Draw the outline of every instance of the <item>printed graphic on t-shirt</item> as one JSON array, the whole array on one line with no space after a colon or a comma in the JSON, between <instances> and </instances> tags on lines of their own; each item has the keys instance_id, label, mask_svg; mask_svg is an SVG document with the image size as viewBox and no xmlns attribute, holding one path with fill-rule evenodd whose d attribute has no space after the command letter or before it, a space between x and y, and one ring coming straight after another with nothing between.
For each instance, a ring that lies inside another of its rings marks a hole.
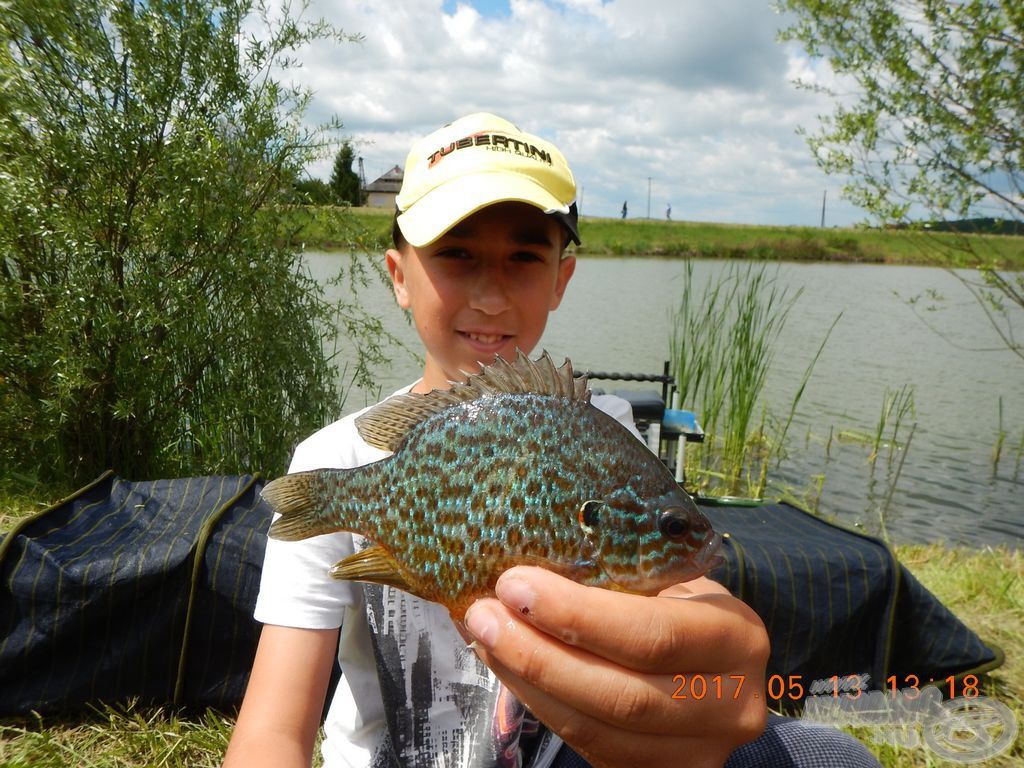
<instances>
[{"instance_id":1,"label":"printed graphic on t-shirt","mask_svg":"<svg viewBox=\"0 0 1024 768\"><path fill-rule=\"evenodd\" d=\"M525 707L500 684L457 632L445 608L388 586L364 583L363 588L389 734L376 754L371 768L517 768L520 764L519 739Z\"/></svg>"}]
</instances>

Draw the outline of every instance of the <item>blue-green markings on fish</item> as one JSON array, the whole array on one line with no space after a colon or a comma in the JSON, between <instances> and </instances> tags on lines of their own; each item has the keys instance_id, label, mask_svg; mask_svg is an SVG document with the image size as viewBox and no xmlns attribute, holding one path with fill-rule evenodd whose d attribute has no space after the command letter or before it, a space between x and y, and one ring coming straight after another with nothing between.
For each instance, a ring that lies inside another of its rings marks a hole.
<instances>
[{"instance_id":1,"label":"blue-green markings on fish","mask_svg":"<svg viewBox=\"0 0 1024 768\"><path fill-rule=\"evenodd\" d=\"M500 359L447 390L393 396L359 417L355 424L366 443L394 453L386 459L354 469L324 469L287 475L267 484L262 495L281 516L271 525L270 536L285 541L348 530L372 540L373 545L339 562L331 571L333 577L389 584L445 606L458 619L475 599L491 592L500 573L516 564L539 565L584 584L649 595L704 573L718 563L719 535L659 459L621 423L591 405L585 379L575 378L569 360L557 369L546 353L534 362L521 353L514 364Z\"/></svg>"}]
</instances>

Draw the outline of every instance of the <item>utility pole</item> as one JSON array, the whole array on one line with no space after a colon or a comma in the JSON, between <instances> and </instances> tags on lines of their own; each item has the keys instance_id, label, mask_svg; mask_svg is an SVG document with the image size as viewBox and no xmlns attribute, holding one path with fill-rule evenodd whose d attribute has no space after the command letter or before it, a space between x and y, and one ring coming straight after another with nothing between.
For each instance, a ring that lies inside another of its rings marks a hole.
<instances>
[{"instance_id":1,"label":"utility pole","mask_svg":"<svg viewBox=\"0 0 1024 768\"><path fill-rule=\"evenodd\" d=\"M648 177L647 215L647 219L651 219L651 177Z\"/></svg>"},{"instance_id":2,"label":"utility pole","mask_svg":"<svg viewBox=\"0 0 1024 768\"><path fill-rule=\"evenodd\" d=\"M826 209L827 189L825 189L823 193L823 198L821 216L821 228L825 228L825 213Z\"/></svg>"},{"instance_id":3,"label":"utility pole","mask_svg":"<svg viewBox=\"0 0 1024 768\"><path fill-rule=\"evenodd\" d=\"M360 206L364 205L366 201L364 198L366 186L366 182L363 157L359 155L358 160L359 191L358 198Z\"/></svg>"}]
</instances>

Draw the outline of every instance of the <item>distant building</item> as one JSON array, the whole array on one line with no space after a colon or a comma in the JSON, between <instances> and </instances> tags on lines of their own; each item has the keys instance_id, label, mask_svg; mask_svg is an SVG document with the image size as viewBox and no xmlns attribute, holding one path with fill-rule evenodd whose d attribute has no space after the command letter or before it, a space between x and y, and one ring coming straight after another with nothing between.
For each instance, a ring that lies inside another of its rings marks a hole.
<instances>
[{"instance_id":1,"label":"distant building","mask_svg":"<svg viewBox=\"0 0 1024 768\"><path fill-rule=\"evenodd\" d=\"M396 165L380 177L366 186L362 191L365 206L371 207L394 208L396 198L400 190L404 176L404 172L402 168Z\"/></svg>"}]
</instances>

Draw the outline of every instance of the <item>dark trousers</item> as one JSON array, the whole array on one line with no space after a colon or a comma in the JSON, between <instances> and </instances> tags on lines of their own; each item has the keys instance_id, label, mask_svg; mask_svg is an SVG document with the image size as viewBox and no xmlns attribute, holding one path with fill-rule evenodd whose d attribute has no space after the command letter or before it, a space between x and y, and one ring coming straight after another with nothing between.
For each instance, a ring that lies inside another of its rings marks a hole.
<instances>
[{"instance_id":1,"label":"dark trousers","mask_svg":"<svg viewBox=\"0 0 1024 768\"><path fill-rule=\"evenodd\" d=\"M770 714L765 732L756 740L737 749L726 762L725 768L878 768L879 762L859 740L837 729ZM589 763L577 754L567 745L563 745L551 768L590 768ZM685 758L680 755L679 768L686 768Z\"/></svg>"}]
</instances>

